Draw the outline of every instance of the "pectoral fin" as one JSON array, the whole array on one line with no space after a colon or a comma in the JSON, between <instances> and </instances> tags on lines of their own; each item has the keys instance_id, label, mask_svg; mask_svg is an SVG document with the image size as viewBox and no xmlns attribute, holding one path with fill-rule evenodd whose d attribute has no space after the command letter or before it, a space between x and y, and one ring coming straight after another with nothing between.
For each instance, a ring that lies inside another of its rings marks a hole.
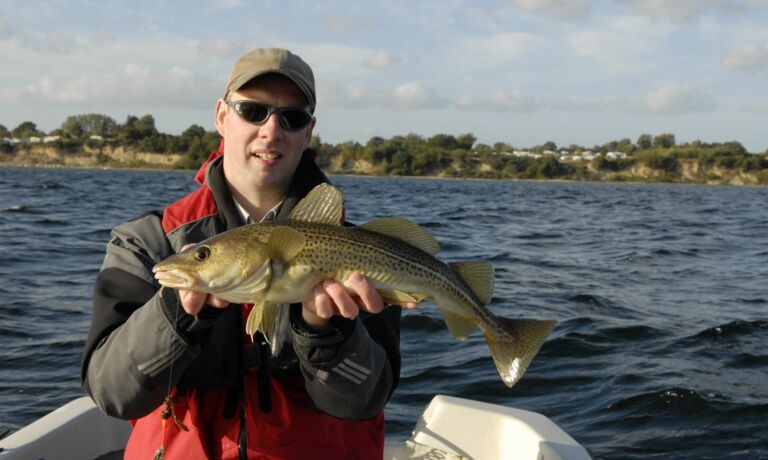
<instances>
[{"instance_id":1,"label":"pectoral fin","mask_svg":"<svg viewBox=\"0 0 768 460\"><path fill-rule=\"evenodd\" d=\"M306 240L303 234L299 231L291 227L285 226L276 226L270 235L267 245L267 249L271 260L284 263L289 262L294 259L299 252L306 246Z\"/></svg>"}]
</instances>

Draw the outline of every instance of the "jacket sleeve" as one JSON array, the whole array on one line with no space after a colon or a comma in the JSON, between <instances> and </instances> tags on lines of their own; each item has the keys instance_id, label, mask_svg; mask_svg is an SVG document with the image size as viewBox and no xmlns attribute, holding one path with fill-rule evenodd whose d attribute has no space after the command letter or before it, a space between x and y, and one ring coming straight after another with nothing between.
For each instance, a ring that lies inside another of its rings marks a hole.
<instances>
[{"instance_id":1,"label":"jacket sleeve","mask_svg":"<svg viewBox=\"0 0 768 460\"><path fill-rule=\"evenodd\" d=\"M290 320L293 337L293 347L299 359L300 367L306 383L306 389L318 409L338 418L356 420L372 418L381 412L398 383L400 371L399 326L401 310L400 306L390 306L378 314L362 314L352 321L337 316L332 320L333 328L328 332L317 334L310 333L301 319L301 305L291 305Z\"/></svg>"},{"instance_id":2,"label":"jacket sleeve","mask_svg":"<svg viewBox=\"0 0 768 460\"><path fill-rule=\"evenodd\" d=\"M184 370L201 349L196 343L196 331L205 330L205 325L193 324L196 320L180 308L177 291L168 289L160 290L152 275L152 266L173 252L160 225L160 216L151 214L114 228L106 256L94 287L92 322L82 361L81 382L84 389L104 413L121 418L138 418L150 412L162 403L170 385L174 387ZM172 364L173 381L168 380Z\"/></svg>"}]
</instances>

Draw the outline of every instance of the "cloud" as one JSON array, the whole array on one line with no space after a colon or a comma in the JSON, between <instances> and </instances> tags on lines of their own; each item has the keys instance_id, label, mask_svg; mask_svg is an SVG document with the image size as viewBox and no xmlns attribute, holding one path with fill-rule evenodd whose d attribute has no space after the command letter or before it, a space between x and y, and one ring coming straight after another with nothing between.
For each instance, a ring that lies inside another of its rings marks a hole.
<instances>
[{"instance_id":1,"label":"cloud","mask_svg":"<svg viewBox=\"0 0 768 460\"><path fill-rule=\"evenodd\" d=\"M361 28L366 29L372 27L373 23L368 19L350 12L343 16L332 15L325 18L324 24L327 29L334 33L341 34L352 30Z\"/></svg>"},{"instance_id":2,"label":"cloud","mask_svg":"<svg viewBox=\"0 0 768 460\"><path fill-rule=\"evenodd\" d=\"M14 32L13 28L4 17L0 16L0 40L6 39L11 37Z\"/></svg>"},{"instance_id":3,"label":"cloud","mask_svg":"<svg viewBox=\"0 0 768 460\"><path fill-rule=\"evenodd\" d=\"M379 51L375 51L365 60L364 65L371 69L380 70L389 69L399 64L404 60L399 56L390 52L381 50Z\"/></svg>"},{"instance_id":4,"label":"cloud","mask_svg":"<svg viewBox=\"0 0 768 460\"><path fill-rule=\"evenodd\" d=\"M686 85L668 85L648 93L644 97L622 96L605 96L593 97L582 95L550 95L544 96L516 91L498 91L474 95L466 94L460 97L455 104L458 109L493 112L504 112L527 113L538 111L556 112L615 113L677 115L709 111L716 108L716 103L710 95L691 89Z\"/></svg>"},{"instance_id":5,"label":"cloud","mask_svg":"<svg viewBox=\"0 0 768 460\"><path fill-rule=\"evenodd\" d=\"M223 57L227 58L244 53L244 45L234 43L228 40L214 37L211 37L202 39L198 42L197 49L201 54L211 55L219 57Z\"/></svg>"},{"instance_id":6,"label":"cloud","mask_svg":"<svg viewBox=\"0 0 768 460\"><path fill-rule=\"evenodd\" d=\"M753 104L743 107L741 110L746 113L753 114L768 114L768 103L757 103Z\"/></svg>"},{"instance_id":7,"label":"cloud","mask_svg":"<svg viewBox=\"0 0 768 460\"><path fill-rule=\"evenodd\" d=\"M764 67L768 67L768 42L761 44L754 42L745 45L740 48L732 50L724 57L722 62L724 66L730 69L750 69Z\"/></svg>"},{"instance_id":8,"label":"cloud","mask_svg":"<svg viewBox=\"0 0 768 460\"><path fill-rule=\"evenodd\" d=\"M691 89L686 85L667 85L647 94L645 98L645 104L644 109L651 113L670 115L679 115L691 113L710 111L716 109L716 104L713 97L705 93Z\"/></svg>"},{"instance_id":9,"label":"cloud","mask_svg":"<svg viewBox=\"0 0 768 460\"><path fill-rule=\"evenodd\" d=\"M522 10L533 13L563 19L569 19L584 16L590 12L590 8L584 0L571 0L567 1L557 0L512 0L512 3Z\"/></svg>"},{"instance_id":10,"label":"cloud","mask_svg":"<svg viewBox=\"0 0 768 460\"><path fill-rule=\"evenodd\" d=\"M497 91L497 92L474 95L464 94L456 101L456 105L459 109L501 112L513 112L528 113L540 108L544 105L541 101L529 95L516 91L509 92L503 91Z\"/></svg>"},{"instance_id":11,"label":"cloud","mask_svg":"<svg viewBox=\"0 0 768 460\"><path fill-rule=\"evenodd\" d=\"M167 105L199 109L212 104L220 90L218 86L177 65L163 72L154 71L131 63L118 72L108 72L85 74L68 78L43 77L33 84L2 90L0 94L0 101L7 103L23 102L30 104L52 104L77 106L88 105L95 105L103 107L118 106L140 107L144 108Z\"/></svg>"},{"instance_id":12,"label":"cloud","mask_svg":"<svg viewBox=\"0 0 768 460\"><path fill-rule=\"evenodd\" d=\"M24 40L27 47L33 50L45 53L60 54L69 54L81 49L85 49L91 46L80 40L75 36L66 32L58 30L53 30L41 34L37 33L28 35Z\"/></svg>"},{"instance_id":13,"label":"cloud","mask_svg":"<svg viewBox=\"0 0 768 460\"><path fill-rule=\"evenodd\" d=\"M247 5L246 4L245 0L213 0L213 5L218 8L227 9L232 9Z\"/></svg>"},{"instance_id":14,"label":"cloud","mask_svg":"<svg viewBox=\"0 0 768 460\"><path fill-rule=\"evenodd\" d=\"M383 90L359 83L351 83L344 85L333 84L326 86L322 86L318 88L319 95L318 99L322 101L323 106L332 107L341 107L349 109L361 109L380 108L392 110L418 110L438 108L447 106L447 102L433 90L416 81L412 81L398 86L391 90Z\"/></svg>"},{"instance_id":15,"label":"cloud","mask_svg":"<svg viewBox=\"0 0 768 460\"><path fill-rule=\"evenodd\" d=\"M412 81L397 87L393 93L393 97L394 107L402 110L429 109L442 107L446 106L446 102L433 90L416 81Z\"/></svg>"},{"instance_id":16,"label":"cloud","mask_svg":"<svg viewBox=\"0 0 768 460\"><path fill-rule=\"evenodd\" d=\"M456 46L456 50L452 59L454 63L458 62L460 65L475 69L479 66L496 66L520 59L531 51L536 45L536 38L531 34L505 32L482 37L471 37L460 40Z\"/></svg>"},{"instance_id":17,"label":"cloud","mask_svg":"<svg viewBox=\"0 0 768 460\"><path fill-rule=\"evenodd\" d=\"M705 15L719 15L740 13L768 7L768 0L612 0L616 3L624 5L634 12L655 19L675 21L680 22L693 20Z\"/></svg>"},{"instance_id":18,"label":"cloud","mask_svg":"<svg viewBox=\"0 0 768 460\"><path fill-rule=\"evenodd\" d=\"M568 35L566 39L577 56L584 56L593 57L604 60L612 67L616 67L627 61L639 56L651 54L659 49L671 33L671 28L666 25L654 23L647 18L639 17L633 17L624 15L611 18L597 27L580 29Z\"/></svg>"},{"instance_id":19,"label":"cloud","mask_svg":"<svg viewBox=\"0 0 768 460\"><path fill-rule=\"evenodd\" d=\"M370 86L358 83L351 83L344 85L332 84L328 85L318 82L318 100L323 107L341 107L349 109L366 109L379 106L385 99L383 92L376 90Z\"/></svg>"}]
</instances>

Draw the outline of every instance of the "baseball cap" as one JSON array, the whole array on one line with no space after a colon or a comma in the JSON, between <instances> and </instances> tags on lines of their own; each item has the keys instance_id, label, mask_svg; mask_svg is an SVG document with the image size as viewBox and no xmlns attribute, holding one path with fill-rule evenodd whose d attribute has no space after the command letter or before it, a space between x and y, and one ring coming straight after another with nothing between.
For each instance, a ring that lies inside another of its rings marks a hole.
<instances>
[{"instance_id":1,"label":"baseball cap","mask_svg":"<svg viewBox=\"0 0 768 460\"><path fill-rule=\"evenodd\" d=\"M239 58L233 67L228 80L224 97L225 99L230 93L238 90L255 77L269 73L275 73L283 75L296 84L306 97L310 107L314 110L316 103L314 77L310 66L298 56L285 49L275 48L262 48L253 50Z\"/></svg>"}]
</instances>

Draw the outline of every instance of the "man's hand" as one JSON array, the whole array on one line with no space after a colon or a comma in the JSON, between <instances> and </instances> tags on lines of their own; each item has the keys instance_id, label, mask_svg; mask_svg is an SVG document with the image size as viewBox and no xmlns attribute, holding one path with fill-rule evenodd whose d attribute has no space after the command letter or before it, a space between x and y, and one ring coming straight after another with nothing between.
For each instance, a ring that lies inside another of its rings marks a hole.
<instances>
[{"instance_id":1,"label":"man's hand","mask_svg":"<svg viewBox=\"0 0 768 460\"><path fill-rule=\"evenodd\" d=\"M211 294L202 292L179 290L179 296L181 304L186 313L193 316L197 316L197 315L206 303L207 304L216 308L224 308L228 306L230 302L219 298Z\"/></svg>"},{"instance_id":2,"label":"man's hand","mask_svg":"<svg viewBox=\"0 0 768 460\"><path fill-rule=\"evenodd\" d=\"M311 299L303 303L302 313L304 321L309 328L315 331L320 331L328 329L331 317L339 315L353 320L362 310L372 313L378 313L383 310L385 302L365 276L359 273L353 273L343 284L333 280L327 280L316 285ZM414 302L398 302L390 301L385 303L400 305L405 308L415 308L418 304Z\"/></svg>"}]
</instances>

